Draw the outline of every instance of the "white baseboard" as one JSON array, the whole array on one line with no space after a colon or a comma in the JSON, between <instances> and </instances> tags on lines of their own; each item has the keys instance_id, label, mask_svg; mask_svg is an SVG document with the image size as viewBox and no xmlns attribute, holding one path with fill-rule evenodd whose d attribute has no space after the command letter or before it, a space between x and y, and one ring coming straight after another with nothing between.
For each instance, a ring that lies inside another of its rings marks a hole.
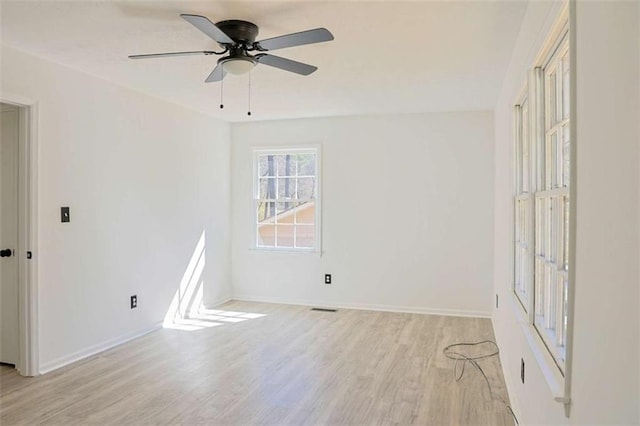
<instances>
[{"instance_id":1,"label":"white baseboard","mask_svg":"<svg viewBox=\"0 0 640 426\"><path fill-rule=\"evenodd\" d=\"M451 309L429 308L374 304L334 303L323 301L317 301L298 299L263 297L258 297L247 295L235 295L230 299L240 301L257 302L285 304L311 306L325 308L335 308L392 312L450 316L484 318L491 318L491 312L487 311L457 310Z\"/></svg>"},{"instance_id":2,"label":"white baseboard","mask_svg":"<svg viewBox=\"0 0 640 426\"><path fill-rule=\"evenodd\" d=\"M159 329L163 327L161 322L149 327L129 333L123 335L116 338L105 341L73 353L41 364L39 370L39 374L45 374L52 371L72 363L102 352Z\"/></svg>"},{"instance_id":3,"label":"white baseboard","mask_svg":"<svg viewBox=\"0 0 640 426\"><path fill-rule=\"evenodd\" d=\"M210 309L216 307L217 307L234 299L230 296L227 296L216 300L212 303L209 303L205 304L205 308Z\"/></svg>"}]
</instances>

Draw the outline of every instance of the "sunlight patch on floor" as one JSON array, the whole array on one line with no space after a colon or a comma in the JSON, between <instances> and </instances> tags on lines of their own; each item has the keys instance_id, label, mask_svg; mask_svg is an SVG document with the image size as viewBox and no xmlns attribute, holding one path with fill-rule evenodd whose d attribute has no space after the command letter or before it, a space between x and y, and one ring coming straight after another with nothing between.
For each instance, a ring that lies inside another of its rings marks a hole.
<instances>
[{"instance_id":1,"label":"sunlight patch on floor","mask_svg":"<svg viewBox=\"0 0 640 426\"><path fill-rule=\"evenodd\" d=\"M205 308L203 302L203 281L202 277L205 266L205 232L203 231L191 257L165 316L163 323L163 328L187 331L193 331L260 318L266 316L265 314L220 310Z\"/></svg>"}]
</instances>

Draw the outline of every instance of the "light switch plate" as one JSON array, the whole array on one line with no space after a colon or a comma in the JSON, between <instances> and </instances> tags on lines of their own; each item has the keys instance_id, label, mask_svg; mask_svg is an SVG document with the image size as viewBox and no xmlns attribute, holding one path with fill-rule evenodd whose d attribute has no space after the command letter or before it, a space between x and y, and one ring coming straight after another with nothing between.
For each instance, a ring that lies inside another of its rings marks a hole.
<instances>
[{"instance_id":1,"label":"light switch plate","mask_svg":"<svg viewBox=\"0 0 640 426\"><path fill-rule=\"evenodd\" d=\"M70 222L70 208L68 207L61 207L61 222L64 223Z\"/></svg>"}]
</instances>

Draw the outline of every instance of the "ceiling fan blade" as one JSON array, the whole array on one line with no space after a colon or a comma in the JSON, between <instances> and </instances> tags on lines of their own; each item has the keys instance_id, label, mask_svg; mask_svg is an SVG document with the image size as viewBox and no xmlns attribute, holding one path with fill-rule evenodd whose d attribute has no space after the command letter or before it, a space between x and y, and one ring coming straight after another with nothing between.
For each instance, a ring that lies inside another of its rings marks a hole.
<instances>
[{"instance_id":1,"label":"ceiling fan blade","mask_svg":"<svg viewBox=\"0 0 640 426\"><path fill-rule=\"evenodd\" d=\"M213 82L220 81L224 78L227 73L223 68L222 64L218 64L210 74L205 81L207 83Z\"/></svg>"},{"instance_id":2,"label":"ceiling fan blade","mask_svg":"<svg viewBox=\"0 0 640 426\"><path fill-rule=\"evenodd\" d=\"M325 28L319 28L310 30L276 37L260 41L256 44L262 49L269 50L273 50L297 46L334 40L333 35Z\"/></svg>"},{"instance_id":3,"label":"ceiling fan blade","mask_svg":"<svg viewBox=\"0 0 640 426\"><path fill-rule=\"evenodd\" d=\"M198 15L184 14L179 15L187 21L214 40L220 44L236 44L233 40L206 17Z\"/></svg>"},{"instance_id":4,"label":"ceiling fan blade","mask_svg":"<svg viewBox=\"0 0 640 426\"><path fill-rule=\"evenodd\" d=\"M210 51L190 51L186 52L179 52L163 53L149 54L131 55L127 56L131 59L142 59L153 58L166 57L181 56L204 55L209 55L216 54L216 52Z\"/></svg>"},{"instance_id":5,"label":"ceiling fan blade","mask_svg":"<svg viewBox=\"0 0 640 426\"><path fill-rule=\"evenodd\" d=\"M317 70L317 67L303 63L284 58L277 56L266 54L262 54L254 56L259 63L274 67L299 74L304 75L308 75L312 73Z\"/></svg>"}]
</instances>

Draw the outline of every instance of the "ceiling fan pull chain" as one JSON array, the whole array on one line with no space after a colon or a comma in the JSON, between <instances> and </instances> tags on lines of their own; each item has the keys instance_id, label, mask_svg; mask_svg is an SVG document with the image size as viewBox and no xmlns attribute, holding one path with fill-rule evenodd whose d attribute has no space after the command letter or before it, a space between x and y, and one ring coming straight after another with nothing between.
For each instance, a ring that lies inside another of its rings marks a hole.
<instances>
[{"instance_id":1,"label":"ceiling fan pull chain","mask_svg":"<svg viewBox=\"0 0 640 426\"><path fill-rule=\"evenodd\" d=\"M250 116L251 116L251 74L253 73L249 72L248 79L248 110L247 115Z\"/></svg>"},{"instance_id":2,"label":"ceiling fan pull chain","mask_svg":"<svg viewBox=\"0 0 640 426\"><path fill-rule=\"evenodd\" d=\"M220 83L220 109L224 108L224 80L221 80Z\"/></svg>"}]
</instances>

